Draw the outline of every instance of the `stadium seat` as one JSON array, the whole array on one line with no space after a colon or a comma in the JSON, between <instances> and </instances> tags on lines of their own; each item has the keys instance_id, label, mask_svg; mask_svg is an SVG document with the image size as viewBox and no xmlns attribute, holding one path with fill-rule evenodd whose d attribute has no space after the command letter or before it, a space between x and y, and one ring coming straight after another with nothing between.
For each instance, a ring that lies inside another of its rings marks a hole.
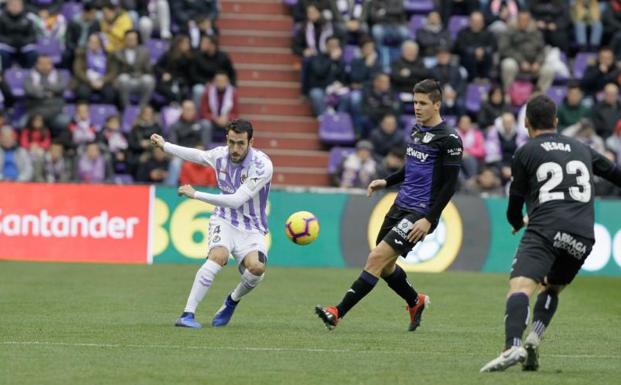
<instances>
[{"instance_id":1,"label":"stadium seat","mask_svg":"<svg viewBox=\"0 0 621 385\"><path fill-rule=\"evenodd\" d=\"M582 79L583 76L586 69L590 63L596 60L598 54L587 52L579 52L576 56L574 61L573 68L574 79Z\"/></svg>"},{"instance_id":2,"label":"stadium seat","mask_svg":"<svg viewBox=\"0 0 621 385\"><path fill-rule=\"evenodd\" d=\"M567 87L565 86L552 86L548 89L547 94L557 105L561 103L565 97L567 93Z\"/></svg>"},{"instance_id":3,"label":"stadium seat","mask_svg":"<svg viewBox=\"0 0 621 385\"><path fill-rule=\"evenodd\" d=\"M115 184L133 184L134 180L132 176L128 174L118 174L114 175L113 180Z\"/></svg>"},{"instance_id":4,"label":"stadium seat","mask_svg":"<svg viewBox=\"0 0 621 385\"><path fill-rule=\"evenodd\" d=\"M178 121L181 114L181 108L177 107L168 106L161 109L161 118L164 137L168 135L169 127Z\"/></svg>"},{"instance_id":5,"label":"stadium seat","mask_svg":"<svg viewBox=\"0 0 621 385\"><path fill-rule=\"evenodd\" d=\"M283 2L287 7L292 8L297 4L297 0L283 0Z\"/></svg>"},{"instance_id":6,"label":"stadium seat","mask_svg":"<svg viewBox=\"0 0 621 385\"><path fill-rule=\"evenodd\" d=\"M333 147L330 151L329 161L328 166L328 173L333 175L336 171L338 166L342 160L344 158L355 151L355 148L343 147Z\"/></svg>"},{"instance_id":7,"label":"stadium seat","mask_svg":"<svg viewBox=\"0 0 621 385\"><path fill-rule=\"evenodd\" d=\"M116 107L117 106L105 104L90 104L90 116L92 124L96 126L98 130L101 130L107 118L112 115L118 115L118 111Z\"/></svg>"},{"instance_id":8,"label":"stadium seat","mask_svg":"<svg viewBox=\"0 0 621 385\"><path fill-rule=\"evenodd\" d=\"M484 97L488 92L491 87L489 84L476 84L472 83L468 85L466 93L466 109L470 112L478 112L481 106L481 102Z\"/></svg>"},{"instance_id":9,"label":"stadium seat","mask_svg":"<svg viewBox=\"0 0 621 385\"><path fill-rule=\"evenodd\" d=\"M16 68L13 67L6 70L4 74L5 79L12 93L16 97L23 97L25 93L23 84L26 76L28 75L29 70L26 69Z\"/></svg>"},{"instance_id":10,"label":"stadium seat","mask_svg":"<svg viewBox=\"0 0 621 385\"><path fill-rule=\"evenodd\" d=\"M156 63L163 54L167 51L169 46L169 42L165 40L151 39L145 44L149 50L152 64Z\"/></svg>"},{"instance_id":11,"label":"stadium seat","mask_svg":"<svg viewBox=\"0 0 621 385\"><path fill-rule=\"evenodd\" d=\"M82 12L83 6L81 3L73 2L65 2L62 6L61 11L67 22L68 23L78 14Z\"/></svg>"},{"instance_id":12,"label":"stadium seat","mask_svg":"<svg viewBox=\"0 0 621 385\"><path fill-rule=\"evenodd\" d=\"M425 24L426 16L422 15L413 15L410 19L409 25L409 29L412 35L412 39L416 39L416 34L418 30L422 28Z\"/></svg>"},{"instance_id":13,"label":"stadium seat","mask_svg":"<svg viewBox=\"0 0 621 385\"><path fill-rule=\"evenodd\" d=\"M348 113L340 112L334 112L330 111L323 114L319 117L319 137L322 142L331 145L342 145L353 144L355 141L355 134L351 118Z\"/></svg>"},{"instance_id":14,"label":"stadium seat","mask_svg":"<svg viewBox=\"0 0 621 385\"><path fill-rule=\"evenodd\" d=\"M409 14L413 13L416 14L427 14L434 10L434 4L433 0L404 0L404 7L405 11Z\"/></svg>"},{"instance_id":15,"label":"stadium seat","mask_svg":"<svg viewBox=\"0 0 621 385\"><path fill-rule=\"evenodd\" d=\"M63 113L71 118L73 118L73 117L75 113L75 105L73 104L65 104L64 108L63 109Z\"/></svg>"},{"instance_id":16,"label":"stadium seat","mask_svg":"<svg viewBox=\"0 0 621 385\"><path fill-rule=\"evenodd\" d=\"M343 58L344 62L348 65L358 56L359 49L358 46L354 45L345 45L343 52Z\"/></svg>"},{"instance_id":17,"label":"stadium seat","mask_svg":"<svg viewBox=\"0 0 621 385\"><path fill-rule=\"evenodd\" d=\"M131 105L126 107L124 111L121 126L121 130L126 133L130 131L134 123L140 112L140 107Z\"/></svg>"},{"instance_id":18,"label":"stadium seat","mask_svg":"<svg viewBox=\"0 0 621 385\"><path fill-rule=\"evenodd\" d=\"M456 38L460 30L468 26L468 16L453 15L452 17L451 15L449 22L448 29L451 35L453 42Z\"/></svg>"},{"instance_id":19,"label":"stadium seat","mask_svg":"<svg viewBox=\"0 0 621 385\"><path fill-rule=\"evenodd\" d=\"M62 54L63 48L59 40L54 38L46 37L42 37L37 40L36 45L36 49L39 54L44 55L48 55L52 60L55 65L59 64L62 60Z\"/></svg>"}]
</instances>

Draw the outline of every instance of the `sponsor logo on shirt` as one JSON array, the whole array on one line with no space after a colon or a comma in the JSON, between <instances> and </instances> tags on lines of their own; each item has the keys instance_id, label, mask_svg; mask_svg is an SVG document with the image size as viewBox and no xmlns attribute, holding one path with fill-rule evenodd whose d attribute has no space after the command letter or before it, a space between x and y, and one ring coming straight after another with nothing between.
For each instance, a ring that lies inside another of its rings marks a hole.
<instances>
[{"instance_id":1,"label":"sponsor logo on shirt","mask_svg":"<svg viewBox=\"0 0 621 385\"><path fill-rule=\"evenodd\" d=\"M407 151L407 155L412 157L416 158L422 162L425 162L427 159L429 155L429 154L416 150L410 147L408 147Z\"/></svg>"},{"instance_id":2,"label":"sponsor logo on shirt","mask_svg":"<svg viewBox=\"0 0 621 385\"><path fill-rule=\"evenodd\" d=\"M461 155L463 150L462 149L461 147L456 147L458 148L451 148L447 149L447 154L450 156L459 156Z\"/></svg>"},{"instance_id":3,"label":"sponsor logo on shirt","mask_svg":"<svg viewBox=\"0 0 621 385\"><path fill-rule=\"evenodd\" d=\"M581 242L575 239L572 235L562 232L557 232L554 237L553 247L563 250L567 252L572 256L577 259L582 259L585 255L587 251L587 246Z\"/></svg>"}]
</instances>

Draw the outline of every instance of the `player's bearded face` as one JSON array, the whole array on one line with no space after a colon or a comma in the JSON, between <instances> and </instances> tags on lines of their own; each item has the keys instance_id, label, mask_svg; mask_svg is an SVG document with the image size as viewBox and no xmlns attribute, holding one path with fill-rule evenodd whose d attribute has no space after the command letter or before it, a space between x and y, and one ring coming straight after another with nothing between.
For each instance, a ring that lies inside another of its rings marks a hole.
<instances>
[{"instance_id":1,"label":"player's bearded face","mask_svg":"<svg viewBox=\"0 0 621 385\"><path fill-rule=\"evenodd\" d=\"M417 122L424 125L432 119L439 111L440 103L433 103L427 94L417 93L414 96L414 108Z\"/></svg>"},{"instance_id":2,"label":"player's bearded face","mask_svg":"<svg viewBox=\"0 0 621 385\"><path fill-rule=\"evenodd\" d=\"M248 133L237 133L233 131L229 131L227 135L227 144L229 151L229 155L231 159L234 163L240 163L244 159L247 154L250 147L252 145L253 139L248 140Z\"/></svg>"}]
</instances>

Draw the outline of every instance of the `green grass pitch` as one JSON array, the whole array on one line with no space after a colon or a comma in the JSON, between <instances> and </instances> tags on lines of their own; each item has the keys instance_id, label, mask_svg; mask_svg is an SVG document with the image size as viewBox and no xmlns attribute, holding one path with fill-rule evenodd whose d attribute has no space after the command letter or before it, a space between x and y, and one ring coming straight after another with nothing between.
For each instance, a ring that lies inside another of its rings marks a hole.
<instances>
[{"instance_id":1,"label":"green grass pitch","mask_svg":"<svg viewBox=\"0 0 621 385\"><path fill-rule=\"evenodd\" d=\"M407 333L408 317L401 300L382 283L350 313L334 331L329 333L313 313L314 304L335 304L359 273L353 269L312 269L270 268L262 285L242 301L230 325L220 329L204 328L200 330L179 329L171 326L182 309L197 266L128 266L0 262L0 384L270 384L512 384L618 384L621 376L621 280L617 278L579 277L561 297L559 309L541 349L541 370L535 373L525 373L516 367L504 373L478 374L480 367L499 353L503 338L503 315L507 276L503 274L485 274L453 272L438 274L408 274L418 289L431 295L432 305L424 314L422 325L416 333ZM219 275L197 314L199 320L209 326L212 315L238 280L237 268L228 265Z\"/></svg>"}]
</instances>

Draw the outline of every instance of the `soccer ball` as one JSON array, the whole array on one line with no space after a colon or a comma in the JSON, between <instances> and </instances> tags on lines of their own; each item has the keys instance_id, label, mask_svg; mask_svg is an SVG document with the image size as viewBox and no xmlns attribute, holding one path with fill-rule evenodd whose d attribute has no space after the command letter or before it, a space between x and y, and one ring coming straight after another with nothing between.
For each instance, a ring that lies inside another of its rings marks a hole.
<instances>
[{"instance_id":1,"label":"soccer ball","mask_svg":"<svg viewBox=\"0 0 621 385\"><path fill-rule=\"evenodd\" d=\"M311 243L318 237L320 228L318 220L315 215L307 211L299 211L290 215L285 224L285 232L288 238L295 243L301 245L306 245Z\"/></svg>"}]
</instances>

